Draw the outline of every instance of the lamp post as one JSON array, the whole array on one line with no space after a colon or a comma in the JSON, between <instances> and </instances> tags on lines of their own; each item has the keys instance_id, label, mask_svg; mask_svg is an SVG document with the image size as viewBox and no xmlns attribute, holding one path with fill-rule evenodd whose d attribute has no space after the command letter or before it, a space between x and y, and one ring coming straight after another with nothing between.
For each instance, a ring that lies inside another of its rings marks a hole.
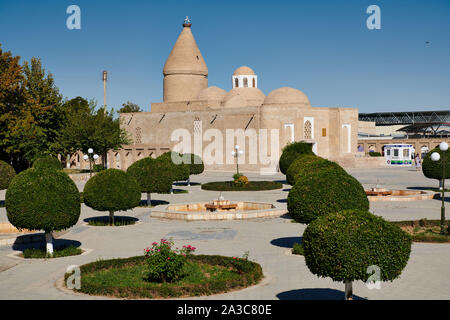
<instances>
[{"instance_id":1,"label":"lamp post","mask_svg":"<svg viewBox=\"0 0 450 320\"><path fill-rule=\"evenodd\" d=\"M239 145L235 145L234 150L231 152L232 156L236 158L237 172L238 176L239 174L238 157L242 155L243 155L243 151L241 150L239 150Z\"/></svg>"},{"instance_id":2,"label":"lamp post","mask_svg":"<svg viewBox=\"0 0 450 320\"><path fill-rule=\"evenodd\" d=\"M99 157L97 154L93 154L94 152L95 151L91 148L89 148L88 151L88 155L84 155L83 158L85 161L89 160L89 165L90 171L89 169L90 177L92 177L92 159L94 159L94 163Z\"/></svg>"},{"instance_id":3,"label":"lamp post","mask_svg":"<svg viewBox=\"0 0 450 320\"><path fill-rule=\"evenodd\" d=\"M439 161L441 159L442 168L443 172L442 177L441 198L442 202L441 211L441 227L440 234L447 234L445 224L445 175L446 163L447 159L446 156L446 152L448 149L448 144L445 142L441 142L439 145L439 149L444 152L442 154L442 160L440 154L434 151L431 155L431 160L435 162Z\"/></svg>"}]
</instances>

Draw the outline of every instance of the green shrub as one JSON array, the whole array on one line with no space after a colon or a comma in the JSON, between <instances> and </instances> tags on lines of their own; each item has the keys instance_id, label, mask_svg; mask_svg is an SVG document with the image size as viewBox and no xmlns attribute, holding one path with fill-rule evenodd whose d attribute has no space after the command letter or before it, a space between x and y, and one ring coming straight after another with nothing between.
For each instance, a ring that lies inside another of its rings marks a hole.
<instances>
[{"instance_id":1,"label":"green shrub","mask_svg":"<svg viewBox=\"0 0 450 320\"><path fill-rule=\"evenodd\" d=\"M64 172L60 171L38 170L31 168L20 173L13 179L6 193L5 203L8 219L15 227L20 229L41 230L48 232L66 229L76 224L79 218L81 208L79 191L74 182Z\"/></svg>"},{"instance_id":2,"label":"green shrub","mask_svg":"<svg viewBox=\"0 0 450 320\"><path fill-rule=\"evenodd\" d=\"M189 166L190 172L191 175L195 175L200 174L204 172L204 164L200 156L194 154L188 153L187 154L183 154L183 163L187 164ZM185 157L190 157L190 162L188 163L184 162Z\"/></svg>"},{"instance_id":3,"label":"green shrub","mask_svg":"<svg viewBox=\"0 0 450 320\"><path fill-rule=\"evenodd\" d=\"M139 205L141 197L141 193L139 184L134 177L126 172L116 169L108 169L98 173L87 181L83 191L84 203L95 210L102 211L109 211L110 215L110 223L114 224L114 211L123 211L131 209Z\"/></svg>"},{"instance_id":4,"label":"green shrub","mask_svg":"<svg viewBox=\"0 0 450 320\"><path fill-rule=\"evenodd\" d=\"M369 154L368 152L369 156L374 157L380 157L383 155L379 152L369 152Z\"/></svg>"},{"instance_id":5,"label":"green shrub","mask_svg":"<svg viewBox=\"0 0 450 320\"><path fill-rule=\"evenodd\" d=\"M50 155L46 155L38 158L34 161L32 167L39 170L43 169L47 169L62 170L62 165L58 158L55 157Z\"/></svg>"},{"instance_id":6,"label":"green shrub","mask_svg":"<svg viewBox=\"0 0 450 320\"><path fill-rule=\"evenodd\" d=\"M107 169L101 164L94 164L93 167L93 172L99 172Z\"/></svg>"},{"instance_id":7,"label":"green shrub","mask_svg":"<svg viewBox=\"0 0 450 320\"><path fill-rule=\"evenodd\" d=\"M369 210L369 203L364 188L355 178L344 172L336 170L319 170L303 177L297 181L290 191L288 197L288 211L290 216L296 221L302 223L309 223L318 217L326 214L350 209Z\"/></svg>"},{"instance_id":8,"label":"green shrub","mask_svg":"<svg viewBox=\"0 0 450 320\"><path fill-rule=\"evenodd\" d=\"M240 174L237 173L233 175L233 180L235 181L237 180L242 176L244 175Z\"/></svg>"},{"instance_id":9,"label":"green shrub","mask_svg":"<svg viewBox=\"0 0 450 320\"><path fill-rule=\"evenodd\" d=\"M14 169L12 166L5 162L0 160L0 190L7 189L11 181L12 181L16 174Z\"/></svg>"},{"instance_id":10,"label":"green shrub","mask_svg":"<svg viewBox=\"0 0 450 320\"><path fill-rule=\"evenodd\" d=\"M442 178L449 179L450 177L450 148L446 152L442 151L437 147L426 154L423 160L422 167L422 171L426 178L441 180ZM439 153L441 157L439 161L431 161L431 154L435 152ZM445 163L445 177L443 177L443 161L444 153L447 160Z\"/></svg>"},{"instance_id":11,"label":"green shrub","mask_svg":"<svg viewBox=\"0 0 450 320\"><path fill-rule=\"evenodd\" d=\"M126 171L139 182L141 193L147 193L147 204L151 205L150 193L168 193L172 189L173 177L171 170L172 166L163 159L153 159L148 157L133 163Z\"/></svg>"},{"instance_id":12,"label":"green shrub","mask_svg":"<svg viewBox=\"0 0 450 320\"><path fill-rule=\"evenodd\" d=\"M314 174L320 171L321 172L327 171L328 172L339 172L343 174L347 174L347 173L340 165L335 162L320 158L319 160L308 163L305 166L302 170L298 171L296 175L294 177L293 186L299 180L304 179L308 176L312 174Z\"/></svg>"},{"instance_id":13,"label":"green shrub","mask_svg":"<svg viewBox=\"0 0 450 320\"><path fill-rule=\"evenodd\" d=\"M279 165L280 171L284 174L286 174L289 167L299 155L304 154L314 154L312 150L312 145L308 143L302 142L294 142L287 145L282 149L282 154L279 161Z\"/></svg>"},{"instance_id":14,"label":"green shrub","mask_svg":"<svg viewBox=\"0 0 450 320\"><path fill-rule=\"evenodd\" d=\"M292 250L292 254L300 255L304 255L304 249L303 244L295 243L294 242Z\"/></svg>"},{"instance_id":15,"label":"green shrub","mask_svg":"<svg viewBox=\"0 0 450 320\"><path fill-rule=\"evenodd\" d=\"M307 266L312 273L320 277L331 277L333 281L350 282L358 280L367 281L374 271L368 272L368 266L377 266L380 271L380 281L391 281L399 277L408 262L411 250L412 239L408 234L395 225L366 211L356 210L348 210L319 217L308 225L303 235L303 242L305 261Z\"/></svg>"},{"instance_id":16,"label":"green shrub","mask_svg":"<svg viewBox=\"0 0 450 320\"><path fill-rule=\"evenodd\" d=\"M313 154L301 154L292 162L288 169L286 173L286 177L287 183L291 185L295 185L295 176L306 167L311 163L313 163L324 159Z\"/></svg>"},{"instance_id":17,"label":"green shrub","mask_svg":"<svg viewBox=\"0 0 450 320\"><path fill-rule=\"evenodd\" d=\"M184 276L183 269L188 257L196 248L189 245L184 247L180 250L172 248L174 244L172 240L161 239L160 243L154 242L151 248L147 248L145 251L145 255L147 264L147 273L146 277L149 281L166 282L171 282Z\"/></svg>"},{"instance_id":18,"label":"green shrub","mask_svg":"<svg viewBox=\"0 0 450 320\"><path fill-rule=\"evenodd\" d=\"M166 162L170 169L169 170L172 174L172 180L175 181L184 181L189 179L190 171L190 166L181 162L180 163L178 164L174 163L172 159L172 153L175 160L178 156L180 160L181 161L182 161L182 155L174 152L167 152L156 158Z\"/></svg>"},{"instance_id":19,"label":"green shrub","mask_svg":"<svg viewBox=\"0 0 450 320\"><path fill-rule=\"evenodd\" d=\"M31 168L17 175L11 182L6 193L5 204L9 222L19 229L44 230L46 234L47 248L49 255L53 255L53 239L51 233L53 231L66 229L76 224L79 218L81 209L80 196L78 189L74 182L63 171L53 170L39 170Z\"/></svg>"}]
</instances>

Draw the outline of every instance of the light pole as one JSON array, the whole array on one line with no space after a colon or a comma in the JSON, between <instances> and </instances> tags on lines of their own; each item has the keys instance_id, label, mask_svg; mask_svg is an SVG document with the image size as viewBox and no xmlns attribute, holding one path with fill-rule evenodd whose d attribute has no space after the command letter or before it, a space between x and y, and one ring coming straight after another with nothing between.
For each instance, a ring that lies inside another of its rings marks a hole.
<instances>
[{"instance_id":1,"label":"light pole","mask_svg":"<svg viewBox=\"0 0 450 320\"><path fill-rule=\"evenodd\" d=\"M91 148L89 148L88 151L88 155L84 155L83 158L85 161L89 160L90 174L90 177L92 177L92 159L94 159L94 162L100 157L96 154L92 155L94 152L95 151Z\"/></svg>"},{"instance_id":2,"label":"light pole","mask_svg":"<svg viewBox=\"0 0 450 320\"><path fill-rule=\"evenodd\" d=\"M241 150L239 150L239 146L237 145L235 145L234 149L231 153L234 158L235 156L237 168L237 173L239 176L239 174L238 157L242 155L243 155L243 151Z\"/></svg>"},{"instance_id":3,"label":"light pole","mask_svg":"<svg viewBox=\"0 0 450 320\"><path fill-rule=\"evenodd\" d=\"M446 230L445 221L445 175L446 163L447 159L446 156L446 152L448 149L448 144L445 142L441 142L439 145L439 149L444 152L442 152L442 159L441 159L441 155L437 152L433 152L431 155L431 160L435 162L441 160L442 168L443 173L442 176L442 184L441 191L442 189L441 198L442 202L441 211L441 227L440 234L445 235L443 234L447 234Z\"/></svg>"}]
</instances>

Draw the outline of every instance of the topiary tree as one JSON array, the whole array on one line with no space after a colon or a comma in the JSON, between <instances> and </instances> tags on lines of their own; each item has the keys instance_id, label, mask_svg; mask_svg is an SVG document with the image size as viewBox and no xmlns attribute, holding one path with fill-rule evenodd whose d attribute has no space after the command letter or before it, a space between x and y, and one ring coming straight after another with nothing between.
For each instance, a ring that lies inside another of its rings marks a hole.
<instances>
[{"instance_id":1,"label":"topiary tree","mask_svg":"<svg viewBox=\"0 0 450 320\"><path fill-rule=\"evenodd\" d=\"M140 186L140 191L147 194L147 205L151 207L151 193L161 193L170 192L173 182L172 178L171 167L167 162L162 159L153 159L148 157L135 162L127 169L127 173L136 179Z\"/></svg>"},{"instance_id":2,"label":"topiary tree","mask_svg":"<svg viewBox=\"0 0 450 320\"><path fill-rule=\"evenodd\" d=\"M412 237L395 225L366 211L356 210L349 210L330 214L319 217L308 225L303 235L303 244L305 261L307 266L312 273L320 277L331 277L333 281L345 282L345 299L352 299L352 282L359 280L372 282L373 280L386 281L391 281L399 277L410 257ZM377 276L377 270L379 270L379 279L374 279L373 275Z\"/></svg>"},{"instance_id":3,"label":"topiary tree","mask_svg":"<svg viewBox=\"0 0 450 320\"><path fill-rule=\"evenodd\" d=\"M118 169L108 169L100 172L88 180L84 188L83 193L84 203L88 206L95 210L102 211L109 211L109 221L110 225L114 225L114 211L125 211L134 208L140 204L141 194L140 186L136 179L128 173Z\"/></svg>"},{"instance_id":4,"label":"topiary tree","mask_svg":"<svg viewBox=\"0 0 450 320\"><path fill-rule=\"evenodd\" d=\"M7 163L3 161L0 160L0 190L7 189L10 183L13 179L15 177L16 173L13 167Z\"/></svg>"},{"instance_id":5,"label":"topiary tree","mask_svg":"<svg viewBox=\"0 0 450 320\"><path fill-rule=\"evenodd\" d=\"M190 174L191 175L195 175L200 174L204 172L204 164L200 156L199 156L195 154L188 153L184 153L182 159L183 157L183 163L187 164L189 166ZM190 177L188 180L188 185L190 185ZM186 157L189 161L186 162Z\"/></svg>"},{"instance_id":6,"label":"topiary tree","mask_svg":"<svg viewBox=\"0 0 450 320\"><path fill-rule=\"evenodd\" d=\"M437 147L426 154L423 160L422 167L422 171L426 178L435 179L439 181L443 179L450 179L450 161L448 161L450 158L450 148L446 151L442 151ZM431 154L435 152L440 153L440 160L436 161L431 161ZM447 160L445 164L445 176L443 176L444 154Z\"/></svg>"},{"instance_id":7,"label":"topiary tree","mask_svg":"<svg viewBox=\"0 0 450 320\"><path fill-rule=\"evenodd\" d=\"M47 253L51 256L53 253L53 231L66 229L76 224L79 218L81 208L79 191L74 182L62 171L30 168L22 172L15 177L10 184L6 194L5 202L8 219L17 229L44 230L47 244Z\"/></svg>"},{"instance_id":8,"label":"topiary tree","mask_svg":"<svg viewBox=\"0 0 450 320\"><path fill-rule=\"evenodd\" d=\"M305 175L300 179L296 183L289 192L288 197L288 210L289 214L295 221L308 224L318 217L326 214L350 209L369 210L369 203L365 191L361 184L354 178L345 172L337 170L321 170L317 171L312 171L309 175Z\"/></svg>"},{"instance_id":9,"label":"topiary tree","mask_svg":"<svg viewBox=\"0 0 450 320\"><path fill-rule=\"evenodd\" d=\"M163 154L158 157L158 159L164 160L171 167L170 172L172 172L172 175L173 181L185 181L189 179L190 172L190 168L189 165L182 162L182 155L178 153L169 151Z\"/></svg>"},{"instance_id":10,"label":"topiary tree","mask_svg":"<svg viewBox=\"0 0 450 320\"><path fill-rule=\"evenodd\" d=\"M287 145L282 149L282 154L279 161L279 165L280 171L284 174L286 174L289 167L296 158L302 154L309 154L313 155L312 146L311 144L303 142L294 142Z\"/></svg>"},{"instance_id":11,"label":"topiary tree","mask_svg":"<svg viewBox=\"0 0 450 320\"><path fill-rule=\"evenodd\" d=\"M339 171L343 173L347 173L340 165L335 162L313 155L307 154L303 154L298 157L291 165L288 170L286 175L286 179L289 184L293 186L299 179L304 179L308 175L322 170Z\"/></svg>"},{"instance_id":12,"label":"topiary tree","mask_svg":"<svg viewBox=\"0 0 450 320\"><path fill-rule=\"evenodd\" d=\"M62 165L58 158L54 157L50 155L46 155L36 159L33 163L32 167L36 169L51 169L60 170L62 169Z\"/></svg>"}]
</instances>

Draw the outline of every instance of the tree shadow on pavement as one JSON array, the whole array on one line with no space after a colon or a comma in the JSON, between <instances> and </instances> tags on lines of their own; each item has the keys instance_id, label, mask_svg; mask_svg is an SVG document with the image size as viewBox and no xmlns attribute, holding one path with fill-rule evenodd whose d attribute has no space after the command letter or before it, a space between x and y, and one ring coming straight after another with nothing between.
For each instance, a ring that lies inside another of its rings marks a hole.
<instances>
[{"instance_id":1,"label":"tree shadow on pavement","mask_svg":"<svg viewBox=\"0 0 450 320\"><path fill-rule=\"evenodd\" d=\"M15 242L12 246L12 250L22 251L22 253L25 249L32 248L42 249L46 247L46 243L44 233L34 234L24 235L17 237ZM53 243L54 249L57 250L71 246L79 248L81 246L81 242L75 240L67 239L60 239L54 238ZM28 242L27 239L31 240L31 237L34 237L33 242ZM40 237L37 240L42 240L36 242L36 236Z\"/></svg>"},{"instance_id":2,"label":"tree shadow on pavement","mask_svg":"<svg viewBox=\"0 0 450 320\"><path fill-rule=\"evenodd\" d=\"M272 239L270 243L275 246L286 248L292 248L294 243L298 243L301 244L302 242L302 237L284 237L282 238Z\"/></svg>"},{"instance_id":3,"label":"tree shadow on pavement","mask_svg":"<svg viewBox=\"0 0 450 320\"><path fill-rule=\"evenodd\" d=\"M282 292L278 293L276 297L281 300L344 300L345 294L343 291L333 289L325 288L307 288L305 289L299 289ZM367 299L353 294L353 300L367 300Z\"/></svg>"}]
</instances>

